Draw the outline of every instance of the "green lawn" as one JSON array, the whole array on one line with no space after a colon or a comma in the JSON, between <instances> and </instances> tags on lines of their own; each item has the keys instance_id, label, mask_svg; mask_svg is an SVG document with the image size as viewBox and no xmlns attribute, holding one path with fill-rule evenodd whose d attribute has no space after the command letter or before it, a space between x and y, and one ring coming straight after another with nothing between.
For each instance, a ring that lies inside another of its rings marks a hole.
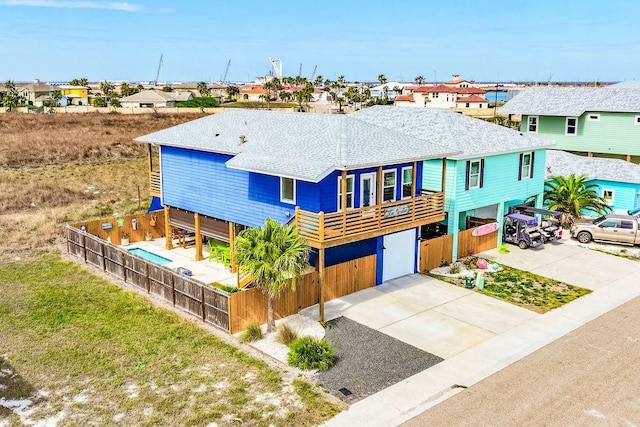
<instances>
[{"instance_id":1,"label":"green lawn","mask_svg":"<svg viewBox=\"0 0 640 427\"><path fill-rule=\"evenodd\" d=\"M543 313L563 305L591 292L590 290L568 284L504 265L501 265L501 270L496 272L487 272L482 276L486 279L484 289L473 288L478 292L515 304L539 313ZM465 277L449 277L430 274L438 279L461 286L465 286ZM471 257L460 261L457 265L463 264L470 269L468 275L474 275L476 257Z\"/></svg>"},{"instance_id":2,"label":"green lawn","mask_svg":"<svg viewBox=\"0 0 640 427\"><path fill-rule=\"evenodd\" d=\"M215 422L219 425L316 425L336 414L341 408L325 400L314 386L299 380L289 381L264 363L250 357L194 324L171 312L153 305L141 296L118 287L55 254L46 254L34 260L0 264L0 344L0 395L8 399L30 399L36 409L29 417L30 422L56 417L62 425L204 425ZM0 421L5 418L18 425L18 416L0 406Z\"/></svg>"}]
</instances>

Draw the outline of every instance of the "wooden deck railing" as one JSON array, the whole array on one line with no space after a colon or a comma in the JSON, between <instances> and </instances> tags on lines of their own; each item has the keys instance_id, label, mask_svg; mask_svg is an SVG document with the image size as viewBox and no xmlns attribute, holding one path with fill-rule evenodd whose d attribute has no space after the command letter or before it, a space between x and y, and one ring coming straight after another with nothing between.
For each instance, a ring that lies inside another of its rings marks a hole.
<instances>
[{"instance_id":1,"label":"wooden deck railing","mask_svg":"<svg viewBox=\"0 0 640 427\"><path fill-rule=\"evenodd\" d=\"M161 182L160 172L158 171L150 171L149 180L150 195L159 197L161 196L160 189L161 191L161 186L160 182Z\"/></svg>"},{"instance_id":2,"label":"wooden deck railing","mask_svg":"<svg viewBox=\"0 0 640 427\"><path fill-rule=\"evenodd\" d=\"M409 227L440 220L444 213L444 193L423 191L420 196L414 198L362 208L330 213L317 213L296 209L295 223L301 235L311 241L321 243L340 240L363 234L384 234L385 231L399 228L405 225Z\"/></svg>"}]
</instances>

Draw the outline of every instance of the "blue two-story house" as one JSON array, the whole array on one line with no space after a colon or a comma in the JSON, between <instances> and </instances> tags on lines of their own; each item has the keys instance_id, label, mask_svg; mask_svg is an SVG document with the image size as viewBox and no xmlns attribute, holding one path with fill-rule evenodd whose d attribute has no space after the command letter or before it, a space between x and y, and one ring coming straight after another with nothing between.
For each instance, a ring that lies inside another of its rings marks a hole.
<instances>
[{"instance_id":1,"label":"blue two-story house","mask_svg":"<svg viewBox=\"0 0 640 427\"><path fill-rule=\"evenodd\" d=\"M488 223L497 223L489 245L479 250L485 250L502 242L503 216L508 213L510 206L535 199L535 206L541 207L543 200L545 173L545 149L556 144L549 141L480 120L438 109L421 109L396 107L390 111L373 108L354 113L354 117L424 141L428 144L440 144L459 152L448 156L445 162L426 158L422 169L422 184L428 188L445 181L445 215L443 231L452 236L451 261L467 256L474 251L476 238L469 233L460 233ZM429 228L423 227L422 239L433 237ZM458 245L461 236L469 241L462 245ZM445 165L445 178L443 179L443 165ZM432 268L438 265L431 265L426 268Z\"/></svg>"},{"instance_id":2,"label":"blue two-story house","mask_svg":"<svg viewBox=\"0 0 640 427\"><path fill-rule=\"evenodd\" d=\"M376 257L376 284L417 271L419 230L421 226L444 220L444 181L427 189L423 184L425 161L431 160L440 165L447 156L458 154L456 149L437 143L427 143L421 139L358 119L356 115L325 115L243 110L230 110L140 137L136 141L149 143L151 194L160 198L165 210L166 225L196 232L196 242L207 236L232 243L236 233L244 227L261 226L269 216L283 223L293 222L315 251L311 261L315 264L321 281L325 267L371 255ZM172 248L172 240L167 228L166 247ZM202 248L196 246L196 259L202 259Z\"/></svg>"}]
</instances>

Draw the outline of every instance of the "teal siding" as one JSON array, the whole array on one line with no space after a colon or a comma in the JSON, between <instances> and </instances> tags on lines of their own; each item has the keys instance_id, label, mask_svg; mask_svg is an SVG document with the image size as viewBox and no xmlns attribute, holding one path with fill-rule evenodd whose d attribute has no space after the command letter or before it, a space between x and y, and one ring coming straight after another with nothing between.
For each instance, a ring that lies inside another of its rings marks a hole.
<instances>
[{"instance_id":1,"label":"teal siding","mask_svg":"<svg viewBox=\"0 0 640 427\"><path fill-rule=\"evenodd\" d=\"M534 172L532 178L518 179L520 153L513 153L484 157L484 166L483 187L465 190L466 172L466 160L447 160L447 166L445 190L445 210L447 214L447 225L449 234L454 234L453 251L453 260L457 259L458 230L463 229L466 216L474 214L474 210L489 206L495 206L497 220L502 223L502 216L508 211L508 206L520 203L532 196L538 196L536 204L540 207L544 186L546 155L546 150L536 150L534 158ZM428 160L424 162L423 179L424 187L439 189L440 185L442 165L441 161ZM498 240L501 240L501 231L498 231ZM477 158L468 160L481 160Z\"/></svg>"},{"instance_id":2,"label":"teal siding","mask_svg":"<svg viewBox=\"0 0 640 427\"><path fill-rule=\"evenodd\" d=\"M635 118L639 113L586 112L578 119L578 134L574 136L565 135L566 117L544 116L539 116L537 136L553 141L558 144L555 148L569 151L638 156L640 155L640 125L635 125ZM522 115L521 131L528 132L528 116ZM586 118L591 114L600 114L600 121L590 121Z\"/></svg>"},{"instance_id":3,"label":"teal siding","mask_svg":"<svg viewBox=\"0 0 640 427\"><path fill-rule=\"evenodd\" d=\"M636 184L628 183L623 183L611 181L597 180L593 180L588 183L595 183L600 187L599 191L599 195L602 196L605 189L614 191L614 203L612 206L612 210L618 212L624 212L639 207L638 202L638 193L640 190L640 183Z\"/></svg>"}]
</instances>

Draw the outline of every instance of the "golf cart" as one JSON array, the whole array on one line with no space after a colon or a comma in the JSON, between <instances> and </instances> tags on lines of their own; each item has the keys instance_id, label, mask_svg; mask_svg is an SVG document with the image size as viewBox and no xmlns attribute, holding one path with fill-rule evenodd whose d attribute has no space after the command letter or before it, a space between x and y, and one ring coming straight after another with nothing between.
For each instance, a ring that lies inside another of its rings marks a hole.
<instances>
[{"instance_id":1,"label":"golf cart","mask_svg":"<svg viewBox=\"0 0 640 427\"><path fill-rule=\"evenodd\" d=\"M537 219L534 217L518 213L512 213L505 216L504 218L503 241L510 243L517 244L521 249L525 249L529 247L537 247L544 244L544 237L540 231Z\"/></svg>"},{"instance_id":2,"label":"golf cart","mask_svg":"<svg viewBox=\"0 0 640 427\"><path fill-rule=\"evenodd\" d=\"M540 215L547 219L542 219L539 228L539 230L542 235L545 242L561 240L563 231L558 217L561 215L561 212L553 211L545 209L533 207L528 205L517 205L513 207L513 211L519 213L526 215Z\"/></svg>"}]
</instances>

